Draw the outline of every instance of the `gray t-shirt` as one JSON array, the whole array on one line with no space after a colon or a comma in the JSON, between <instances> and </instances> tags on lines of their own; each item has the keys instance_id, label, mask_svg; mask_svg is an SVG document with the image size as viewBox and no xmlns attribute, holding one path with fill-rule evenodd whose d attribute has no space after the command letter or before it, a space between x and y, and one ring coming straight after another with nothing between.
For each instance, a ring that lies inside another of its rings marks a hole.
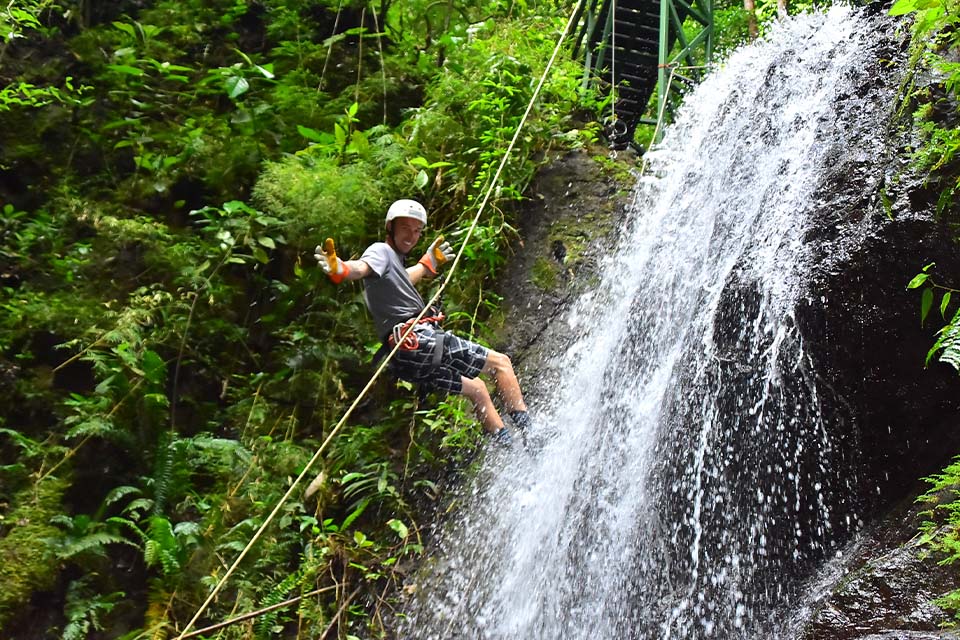
<instances>
[{"instance_id":1,"label":"gray t-shirt","mask_svg":"<svg viewBox=\"0 0 960 640\"><path fill-rule=\"evenodd\" d=\"M384 339L395 325L418 315L425 305L423 299L412 283L403 265L401 257L391 246L384 242L378 242L367 248L360 258L376 273L364 279L364 299L373 319L378 336Z\"/></svg>"}]
</instances>

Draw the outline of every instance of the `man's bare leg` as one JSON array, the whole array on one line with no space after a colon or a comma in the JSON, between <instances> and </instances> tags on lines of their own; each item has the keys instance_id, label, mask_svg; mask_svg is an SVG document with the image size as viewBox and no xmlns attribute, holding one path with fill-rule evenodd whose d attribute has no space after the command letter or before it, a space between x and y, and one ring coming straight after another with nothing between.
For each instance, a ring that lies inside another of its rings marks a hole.
<instances>
[{"instance_id":1,"label":"man's bare leg","mask_svg":"<svg viewBox=\"0 0 960 640\"><path fill-rule=\"evenodd\" d=\"M497 388L503 401L506 412L526 412L527 408L510 358L506 355L490 349L483 372L493 376Z\"/></svg>"},{"instance_id":2,"label":"man's bare leg","mask_svg":"<svg viewBox=\"0 0 960 640\"><path fill-rule=\"evenodd\" d=\"M492 399L483 381L478 378L471 379L462 376L462 394L471 400L478 418L483 426L484 430L491 434L495 434L504 427L503 422L493 403Z\"/></svg>"}]
</instances>

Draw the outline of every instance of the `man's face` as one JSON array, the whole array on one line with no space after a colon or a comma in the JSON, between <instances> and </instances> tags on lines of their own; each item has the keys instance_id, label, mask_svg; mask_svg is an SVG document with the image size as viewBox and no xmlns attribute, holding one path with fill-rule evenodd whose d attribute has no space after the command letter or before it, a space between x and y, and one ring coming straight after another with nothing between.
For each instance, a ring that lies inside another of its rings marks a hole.
<instances>
[{"instance_id":1,"label":"man's face","mask_svg":"<svg viewBox=\"0 0 960 640\"><path fill-rule=\"evenodd\" d=\"M418 219L402 217L392 221L392 238L395 249L401 254L406 255L410 252L417 243L423 230L423 225Z\"/></svg>"}]
</instances>

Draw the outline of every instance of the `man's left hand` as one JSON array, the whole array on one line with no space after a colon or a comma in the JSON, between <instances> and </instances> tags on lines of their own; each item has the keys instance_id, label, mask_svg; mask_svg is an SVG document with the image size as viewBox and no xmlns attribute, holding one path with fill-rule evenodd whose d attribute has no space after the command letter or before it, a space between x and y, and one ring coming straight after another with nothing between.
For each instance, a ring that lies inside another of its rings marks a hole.
<instances>
[{"instance_id":1,"label":"man's left hand","mask_svg":"<svg viewBox=\"0 0 960 640\"><path fill-rule=\"evenodd\" d=\"M436 238L427 251L419 261L433 276L437 275L439 267L449 261L454 257L454 253L449 243L444 241L444 237L441 235Z\"/></svg>"}]
</instances>

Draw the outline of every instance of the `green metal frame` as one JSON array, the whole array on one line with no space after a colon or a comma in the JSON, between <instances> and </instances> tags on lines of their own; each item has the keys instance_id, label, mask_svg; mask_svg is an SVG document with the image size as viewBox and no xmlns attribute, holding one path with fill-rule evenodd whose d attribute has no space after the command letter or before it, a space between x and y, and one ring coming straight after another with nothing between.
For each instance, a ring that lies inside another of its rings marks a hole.
<instances>
[{"instance_id":1,"label":"green metal frame","mask_svg":"<svg viewBox=\"0 0 960 640\"><path fill-rule=\"evenodd\" d=\"M704 69L712 62L714 26L713 17L713 0L694 0L692 5L682 0L660 0L659 62L657 91L658 99L657 120L641 119L642 123L656 124L661 117L666 117L670 91L678 92L672 85L668 71L675 63L683 61L685 66L697 71ZM701 26L700 31L688 43L683 28L683 23L677 10L678 5L683 9L684 15L691 17ZM670 59L670 44L676 40L682 46L673 59Z\"/></svg>"},{"instance_id":2,"label":"green metal frame","mask_svg":"<svg viewBox=\"0 0 960 640\"><path fill-rule=\"evenodd\" d=\"M687 74L696 77L712 62L714 29L713 12L713 0L660 0L660 13L657 88L657 115L655 119L641 117L636 121L648 124L656 124L660 119L669 117L669 95L681 93L676 83L671 82L671 75L689 81L688 77L671 69L676 65L686 67L693 73ZM574 47L574 57L578 56L579 47L590 39L598 25L599 16L606 10L599 50L595 55L588 43L584 48L584 58L585 68L583 82L585 87L604 65L615 16L613 0L581 0L577 18L582 25ZM700 25L699 31L688 41L682 25L688 17ZM674 43L680 44L671 60L671 48Z\"/></svg>"}]
</instances>

